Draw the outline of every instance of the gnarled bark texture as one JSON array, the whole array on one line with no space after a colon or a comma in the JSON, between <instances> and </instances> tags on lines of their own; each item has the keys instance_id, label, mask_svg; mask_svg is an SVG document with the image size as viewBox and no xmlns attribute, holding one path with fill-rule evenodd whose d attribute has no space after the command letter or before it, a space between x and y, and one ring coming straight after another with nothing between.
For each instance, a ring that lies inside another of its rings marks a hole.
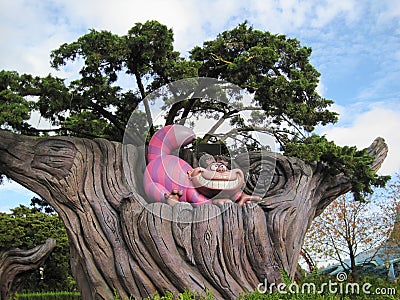
<instances>
[{"instance_id":1,"label":"gnarled bark texture","mask_svg":"<svg viewBox=\"0 0 400 300\"><path fill-rule=\"evenodd\" d=\"M127 150L129 167L133 172L123 172L122 145L101 139L90 140L66 137L35 138L0 132L0 171L41 196L53 206L65 223L71 244L72 267L84 299L114 299L114 290L122 297L147 297L157 292L181 292L187 289L202 291L209 288L216 297L223 299L234 299L248 290L254 290L259 283L279 283L281 279L279 270L284 269L290 276L294 276L305 233L314 217L338 196L350 190L349 180L342 175L329 176L322 165L309 166L298 159L271 153L252 153L246 158L237 157L237 165L242 165L244 159L250 160L249 178L247 188L263 195L263 201L258 205L241 207L235 204L222 207L207 205L195 208L185 202L172 207L159 203L148 204L141 194L141 178L144 170L143 155L133 148ZM376 157L374 169L378 169L386 156L387 148L383 140L378 138L369 149ZM272 176L272 182L267 191L254 184L263 180L261 169L267 169Z\"/></svg>"},{"instance_id":2,"label":"gnarled bark texture","mask_svg":"<svg viewBox=\"0 0 400 300\"><path fill-rule=\"evenodd\" d=\"M9 299L9 296L13 295L26 274L39 268L51 253L54 249L56 245L56 241L52 239L48 239L45 243L28 250L23 250L16 248L0 253L0 299L5 300Z\"/></svg>"}]
</instances>

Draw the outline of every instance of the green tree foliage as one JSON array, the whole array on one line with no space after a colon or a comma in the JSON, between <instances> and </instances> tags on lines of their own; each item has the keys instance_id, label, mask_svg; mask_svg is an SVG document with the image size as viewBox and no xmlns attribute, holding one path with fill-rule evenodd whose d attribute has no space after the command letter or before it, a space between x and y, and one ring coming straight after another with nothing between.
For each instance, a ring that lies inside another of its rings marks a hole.
<instances>
[{"instance_id":1,"label":"green tree foliage","mask_svg":"<svg viewBox=\"0 0 400 300\"><path fill-rule=\"evenodd\" d=\"M163 108L166 113L165 125L193 120L202 116L214 119L216 123L202 142L207 142L224 121L229 121L236 134L240 136L251 149L263 148L252 135L252 131L261 131L274 137L285 154L298 157L310 163L321 162L330 165L329 172L344 172L352 179L354 196L359 200L372 191L372 186L382 186L388 178L375 175L369 167L372 158L364 151L349 147L340 147L312 133L316 126L337 122L337 113L328 110L333 100L324 99L316 91L320 75L310 63L311 49L301 45L297 39L256 30L245 22L192 49L186 58L173 48L173 31L156 21L135 24L126 35L117 35L107 31L92 30L71 43L62 45L51 53L51 66L56 69L73 65L80 67L78 78L61 79L51 75L41 78L4 70L0 74L0 114L0 125L4 128L30 134L46 133L46 130L36 130L26 123L34 109L55 127L49 131L59 134L86 137L101 137L121 142L130 115L135 111L135 117L131 120L137 128L144 128L152 123L150 104L146 96L162 86L180 79L195 77L211 77L233 83L252 95L251 104L240 100L230 104L188 95L184 101L174 103L164 98ZM241 115L244 110L252 113L247 120ZM137 110L142 104L145 109L144 114ZM137 137L137 143L145 142ZM151 125L150 133L155 132Z\"/></svg>"},{"instance_id":2,"label":"green tree foliage","mask_svg":"<svg viewBox=\"0 0 400 300\"><path fill-rule=\"evenodd\" d=\"M306 138L302 139L295 138L288 142L282 147L286 155L291 156L299 157L308 163L312 163L316 161L324 163L327 171L332 175L343 173L349 178L352 185L352 192L355 200L364 201L366 196L373 193L373 187L383 187L390 178L390 176L379 176L370 168L375 158L368 154L366 149L359 150L355 147L346 146L342 147L337 145L333 142L327 140L325 136L319 136L314 134Z\"/></svg>"},{"instance_id":3,"label":"green tree foliage","mask_svg":"<svg viewBox=\"0 0 400 300\"><path fill-rule=\"evenodd\" d=\"M29 249L41 244L45 243L46 239L51 238L56 239L56 247L44 264L44 278L42 279L38 271L31 274L24 282L21 288L32 291L55 290L69 290L75 287L75 283L71 275L69 264L69 244L64 225L58 215L40 212L38 208L30 208L22 205L11 210L11 213L0 213L0 251L5 251L11 248Z\"/></svg>"},{"instance_id":4,"label":"green tree foliage","mask_svg":"<svg viewBox=\"0 0 400 300\"><path fill-rule=\"evenodd\" d=\"M232 30L221 33L215 40L204 43L203 47L195 47L191 52L191 59L200 62L199 75L216 78L221 78L233 83L255 94L255 103L260 105L264 112L263 116L268 119L269 126L274 132L279 140L285 141L285 134L290 132L297 136L300 128L311 132L317 124L325 124L337 121L337 114L326 109L333 101L322 98L316 91L320 75L310 63L311 48L301 47L299 40L288 38L283 35L274 35L270 33L256 30L244 23ZM288 125L293 125L291 129Z\"/></svg>"},{"instance_id":5,"label":"green tree foliage","mask_svg":"<svg viewBox=\"0 0 400 300\"><path fill-rule=\"evenodd\" d=\"M37 95L38 91L31 88L34 79L32 76L24 74L20 75L16 72L6 71L2 70L0 73L0 124L6 128L12 128L25 134L30 125L26 122L30 117L31 110L35 107L35 102L29 99L29 96Z\"/></svg>"}]
</instances>

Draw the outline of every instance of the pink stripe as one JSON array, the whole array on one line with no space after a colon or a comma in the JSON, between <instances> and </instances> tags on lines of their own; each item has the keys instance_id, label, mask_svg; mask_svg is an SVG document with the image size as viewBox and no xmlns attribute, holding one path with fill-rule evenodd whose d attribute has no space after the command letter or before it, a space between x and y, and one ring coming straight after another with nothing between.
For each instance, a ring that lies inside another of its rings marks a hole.
<instances>
[{"instance_id":1,"label":"pink stripe","mask_svg":"<svg viewBox=\"0 0 400 300\"><path fill-rule=\"evenodd\" d=\"M207 198L203 195L198 192L195 188L191 188L186 191L187 196L187 200L185 201L189 202L199 204L211 203L211 200Z\"/></svg>"},{"instance_id":2,"label":"pink stripe","mask_svg":"<svg viewBox=\"0 0 400 300\"><path fill-rule=\"evenodd\" d=\"M166 185L167 177L165 171L165 163L164 158L161 158L161 157L156 160L157 162L157 169L154 170L154 177L155 181L163 185L168 189L168 188Z\"/></svg>"},{"instance_id":3,"label":"pink stripe","mask_svg":"<svg viewBox=\"0 0 400 300\"><path fill-rule=\"evenodd\" d=\"M148 150L148 159L149 161L156 158L158 156L171 154L173 150L174 150L178 147L176 138L174 130L172 124L157 131L150 140Z\"/></svg>"},{"instance_id":4,"label":"pink stripe","mask_svg":"<svg viewBox=\"0 0 400 300\"><path fill-rule=\"evenodd\" d=\"M151 139L149 144L148 151L148 160L150 161L156 158L157 157L162 155L162 140L159 139L158 136L154 135Z\"/></svg>"},{"instance_id":5,"label":"pink stripe","mask_svg":"<svg viewBox=\"0 0 400 300\"><path fill-rule=\"evenodd\" d=\"M171 150L173 150L178 149L180 145L178 144L177 137L175 131L176 127L172 127L170 131L167 133L169 145Z\"/></svg>"},{"instance_id":6,"label":"pink stripe","mask_svg":"<svg viewBox=\"0 0 400 300\"><path fill-rule=\"evenodd\" d=\"M178 189L178 190L182 189L182 187L179 183L179 177L182 172L182 171L179 165L179 158L175 156L166 156L164 160L166 173L165 183L165 187L170 191L172 191L172 189Z\"/></svg>"},{"instance_id":7,"label":"pink stripe","mask_svg":"<svg viewBox=\"0 0 400 300\"><path fill-rule=\"evenodd\" d=\"M184 171L182 168L180 159L171 159L168 163L168 168L170 179L172 182L172 186L176 188L181 189L182 187L182 183L183 185L185 184L183 180L182 182L182 173L184 173ZM176 158L177 157L171 156L169 157L173 158L172 157Z\"/></svg>"}]
</instances>

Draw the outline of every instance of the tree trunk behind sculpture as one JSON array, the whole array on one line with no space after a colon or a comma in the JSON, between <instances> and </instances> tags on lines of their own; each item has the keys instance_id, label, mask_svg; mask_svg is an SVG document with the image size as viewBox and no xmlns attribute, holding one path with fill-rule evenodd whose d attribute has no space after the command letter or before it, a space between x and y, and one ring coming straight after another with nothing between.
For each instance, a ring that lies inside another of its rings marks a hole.
<instances>
[{"instance_id":1,"label":"tree trunk behind sculpture","mask_svg":"<svg viewBox=\"0 0 400 300\"><path fill-rule=\"evenodd\" d=\"M205 205L195 208L184 202L173 207L159 203L148 204L142 196L141 179L145 166L137 149L128 147L127 155L132 173L123 171L122 144L100 139L91 140L65 137L35 138L0 132L0 171L39 195L54 207L64 222L67 229L71 247L71 262L73 271L84 299L113 299L114 291L121 297L146 297L169 290L174 293L182 292L187 289L203 292L208 288L216 298L235 299L242 293L256 288L259 283L277 284L281 281L280 268L293 277L295 273L304 236L313 218L338 196L349 191L351 187L348 179L342 175L329 176L321 163L311 167L298 159L272 153L262 154L277 161L272 170L274 174L272 183L260 204L241 207L235 204L227 204L222 208L212 205ZM382 139L376 139L370 148L370 153L377 157L373 168L377 171L386 156L387 147ZM247 189L252 189L252 179L257 178L257 171L264 167L260 153L250 153L250 175Z\"/></svg>"}]
</instances>

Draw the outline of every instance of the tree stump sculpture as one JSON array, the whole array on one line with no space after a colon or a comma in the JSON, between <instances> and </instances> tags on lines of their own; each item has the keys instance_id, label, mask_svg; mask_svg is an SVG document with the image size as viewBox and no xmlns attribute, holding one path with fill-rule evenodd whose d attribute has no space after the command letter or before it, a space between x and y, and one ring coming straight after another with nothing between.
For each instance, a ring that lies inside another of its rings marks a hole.
<instances>
[{"instance_id":1,"label":"tree stump sculpture","mask_svg":"<svg viewBox=\"0 0 400 300\"><path fill-rule=\"evenodd\" d=\"M54 249L56 245L56 241L52 239L48 239L45 243L28 250L23 250L16 248L0 253L0 297L1 300L8 300L10 295L14 294L18 286L21 282L24 276L29 272L38 269L43 262L44 262Z\"/></svg>"},{"instance_id":2,"label":"tree stump sculpture","mask_svg":"<svg viewBox=\"0 0 400 300\"><path fill-rule=\"evenodd\" d=\"M173 207L159 203L148 204L143 197L140 181L145 167L139 158L143 156L136 148L127 149L127 155L132 173L123 172L122 144L100 139L93 140L65 137L33 138L2 131L0 135L0 171L39 195L53 206L65 223L71 246L71 262L73 271L84 299L113 299L114 291L121 297L145 297L168 290L175 293L190 289L201 292L208 289L219 299L234 299L249 290L254 290L260 283L277 284L281 281L280 268L293 277L295 273L304 236L313 218L338 196L349 191L351 187L350 180L343 175L329 175L322 164L308 165L298 159L271 153L264 153L264 158L272 155L276 163L272 170L273 176L272 183L259 205L239 206L235 204L226 204L221 208L214 205L205 205L195 208L187 203L181 203ZM377 138L368 150L376 157L373 169L377 171L386 156L387 147L382 138ZM260 153L250 153L250 172L247 187L251 192L253 179L257 178L259 170L264 168Z\"/></svg>"}]
</instances>

